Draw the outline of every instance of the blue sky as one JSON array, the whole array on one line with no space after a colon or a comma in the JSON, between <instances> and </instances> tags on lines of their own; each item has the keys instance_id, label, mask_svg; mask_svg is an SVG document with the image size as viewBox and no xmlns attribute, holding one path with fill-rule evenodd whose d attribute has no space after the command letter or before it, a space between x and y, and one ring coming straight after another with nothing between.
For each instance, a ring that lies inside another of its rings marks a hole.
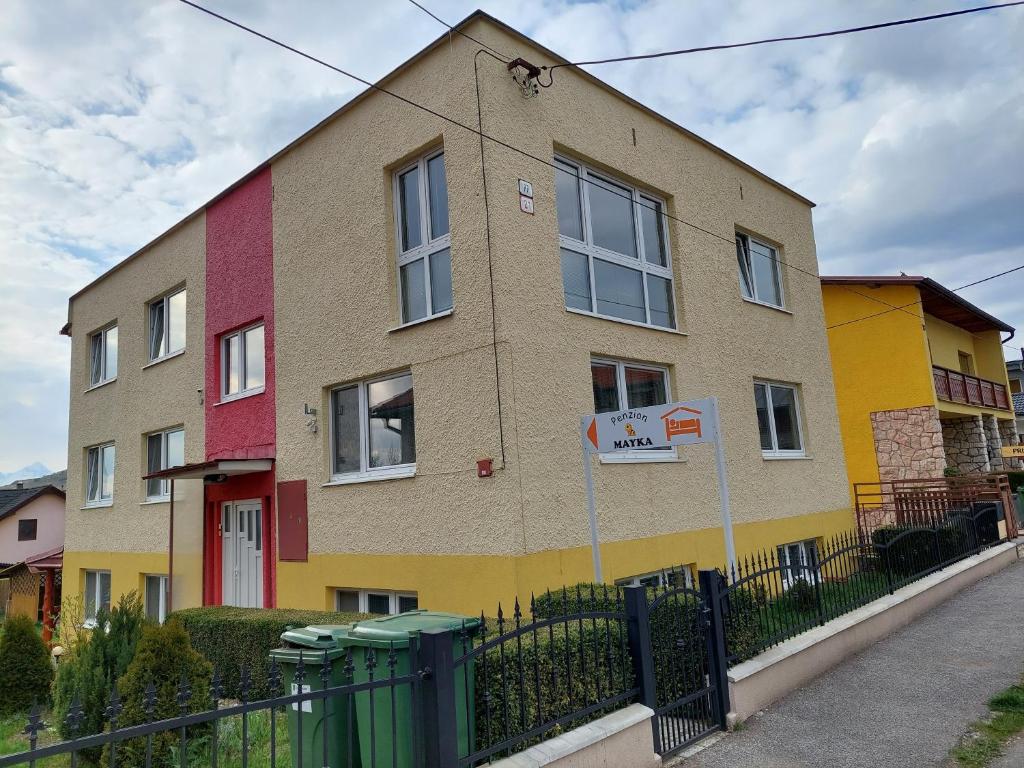
<instances>
[{"instance_id":1,"label":"blue sky","mask_svg":"<svg viewBox=\"0 0 1024 768\"><path fill-rule=\"evenodd\" d=\"M334 73L245 35L172 0L128 4L111 0L7 0L0 32L0 435L0 472L39 460L55 469L66 466L68 340L58 336L69 295L159 233L354 95L359 87ZM921 273L954 287L1024 262L1024 69L1019 44L1024 38L1024 7L854 36L590 68L593 73L816 201L815 232L822 273ZM838 0L565 2L481 2L481 7L570 59L595 58L815 31L951 10L968 5L944 0L842 2ZM381 76L439 35L444 28L404 0L272 3L268 0L210 0L210 6L370 79ZM1023 272L967 290L964 295L1013 325L1024 326ZM469 14L478 2L422 0L439 16L453 22Z\"/></svg>"}]
</instances>

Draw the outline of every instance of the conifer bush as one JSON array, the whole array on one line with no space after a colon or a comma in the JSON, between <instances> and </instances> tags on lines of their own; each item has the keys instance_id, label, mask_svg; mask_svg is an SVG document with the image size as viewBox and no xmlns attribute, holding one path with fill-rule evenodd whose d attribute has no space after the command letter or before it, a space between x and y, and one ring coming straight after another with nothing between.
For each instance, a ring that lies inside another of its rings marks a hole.
<instances>
[{"instance_id":1,"label":"conifer bush","mask_svg":"<svg viewBox=\"0 0 1024 768\"><path fill-rule=\"evenodd\" d=\"M26 616L11 616L6 619L0 637L0 718L28 712L34 704L45 705L49 703L53 671L48 650L36 630L35 624Z\"/></svg>"}]
</instances>

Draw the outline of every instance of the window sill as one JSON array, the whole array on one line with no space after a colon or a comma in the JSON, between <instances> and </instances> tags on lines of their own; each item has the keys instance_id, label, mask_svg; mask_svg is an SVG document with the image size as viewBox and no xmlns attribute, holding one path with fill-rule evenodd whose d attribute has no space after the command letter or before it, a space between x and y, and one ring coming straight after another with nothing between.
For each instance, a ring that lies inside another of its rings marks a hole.
<instances>
[{"instance_id":1,"label":"window sill","mask_svg":"<svg viewBox=\"0 0 1024 768\"><path fill-rule=\"evenodd\" d=\"M811 460L812 457L803 453L785 454L762 453L762 457L766 461L795 460Z\"/></svg>"},{"instance_id":2,"label":"window sill","mask_svg":"<svg viewBox=\"0 0 1024 768\"><path fill-rule=\"evenodd\" d=\"M154 359L142 367L143 370L150 368L168 360L173 359L182 355L186 352L184 348L171 353L170 353L159 358Z\"/></svg>"},{"instance_id":3,"label":"window sill","mask_svg":"<svg viewBox=\"0 0 1024 768\"><path fill-rule=\"evenodd\" d=\"M88 387L83 392L87 393L101 388L117 381L116 375L115 377L99 382Z\"/></svg>"},{"instance_id":4,"label":"window sill","mask_svg":"<svg viewBox=\"0 0 1024 768\"><path fill-rule=\"evenodd\" d=\"M771 309L787 315L793 316L794 313L790 310L782 306L772 304L745 297L741 295L742 300L747 303Z\"/></svg>"},{"instance_id":5,"label":"window sill","mask_svg":"<svg viewBox=\"0 0 1024 768\"><path fill-rule=\"evenodd\" d=\"M675 451L641 452L632 452L599 454L600 464L630 464L653 463L685 463L685 459L678 456Z\"/></svg>"},{"instance_id":6,"label":"window sill","mask_svg":"<svg viewBox=\"0 0 1024 768\"><path fill-rule=\"evenodd\" d=\"M101 508L108 508L113 506L112 500L108 501L104 501L100 502L88 503L81 507L81 510L85 510Z\"/></svg>"},{"instance_id":7,"label":"window sill","mask_svg":"<svg viewBox=\"0 0 1024 768\"><path fill-rule=\"evenodd\" d=\"M254 389L241 392L236 394L223 396L219 402L213 404L213 407L215 407L251 397L265 393L265 387L260 387Z\"/></svg>"},{"instance_id":8,"label":"window sill","mask_svg":"<svg viewBox=\"0 0 1024 768\"><path fill-rule=\"evenodd\" d=\"M453 314L453 309L450 309L424 318L399 325L388 330L387 333L392 333L416 326L435 320L450 316Z\"/></svg>"},{"instance_id":9,"label":"window sill","mask_svg":"<svg viewBox=\"0 0 1024 768\"><path fill-rule=\"evenodd\" d=\"M166 504L170 502L170 497L169 496L165 497L158 497L148 498L140 503L140 506L155 505L162 504Z\"/></svg>"},{"instance_id":10,"label":"window sill","mask_svg":"<svg viewBox=\"0 0 1024 768\"><path fill-rule=\"evenodd\" d=\"M378 472L356 473L349 476L339 476L322 485L321 487L329 487L408 478L415 476L416 472L416 465L411 465L394 470L389 470Z\"/></svg>"},{"instance_id":11,"label":"window sill","mask_svg":"<svg viewBox=\"0 0 1024 768\"><path fill-rule=\"evenodd\" d=\"M593 318L622 324L640 328L682 336L688 336L688 333L675 329L667 328L614 317L586 311L575 308L565 307L565 311L570 313Z\"/></svg>"}]
</instances>

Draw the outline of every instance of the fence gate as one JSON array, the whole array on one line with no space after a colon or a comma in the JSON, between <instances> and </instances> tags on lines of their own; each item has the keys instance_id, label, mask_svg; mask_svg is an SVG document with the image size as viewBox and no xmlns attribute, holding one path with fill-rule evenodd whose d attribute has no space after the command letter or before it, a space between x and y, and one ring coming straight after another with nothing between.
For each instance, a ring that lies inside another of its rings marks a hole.
<instances>
[{"instance_id":1,"label":"fence gate","mask_svg":"<svg viewBox=\"0 0 1024 768\"><path fill-rule=\"evenodd\" d=\"M700 571L700 591L687 586L657 590L652 598L643 587L626 589L629 606L631 640L636 646L633 656L641 679L641 697L656 713L653 723L655 751L664 757L674 754L697 741L725 727L725 718L729 708L721 603L723 577L717 571Z\"/></svg>"}]
</instances>

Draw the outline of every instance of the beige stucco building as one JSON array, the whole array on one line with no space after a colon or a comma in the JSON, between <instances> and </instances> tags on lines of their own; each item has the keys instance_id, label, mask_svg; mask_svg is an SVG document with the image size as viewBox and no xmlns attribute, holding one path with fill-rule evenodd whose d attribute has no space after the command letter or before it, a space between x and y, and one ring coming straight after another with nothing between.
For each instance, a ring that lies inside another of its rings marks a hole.
<instances>
[{"instance_id":1,"label":"beige stucco building","mask_svg":"<svg viewBox=\"0 0 1024 768\"><path fill-rule=\"evenodd\" d=\"M579 429L581 415L716 395L720 403L737 551L816 539L853 525L819 287L809 201L578 69L561 68L552 85L529 98L504 63L461 35L445 36L381 81L380 85L451 119L436 118L376 89L361 95L191 216L72 298L69 309L72 361L66 571L96 603L129 589L173 589L173 606L221 603L398 610L415 605L476 613L519 595L592 578ZM593 464L606 581L656 574L668 565L721 566L724 556L713 451L698 447L602 456ZM458 27L493 49L539 66L562 59L479 12ZM170 478L174 477L174 534L170 530Z\"/></svg>"}]
</instances>

